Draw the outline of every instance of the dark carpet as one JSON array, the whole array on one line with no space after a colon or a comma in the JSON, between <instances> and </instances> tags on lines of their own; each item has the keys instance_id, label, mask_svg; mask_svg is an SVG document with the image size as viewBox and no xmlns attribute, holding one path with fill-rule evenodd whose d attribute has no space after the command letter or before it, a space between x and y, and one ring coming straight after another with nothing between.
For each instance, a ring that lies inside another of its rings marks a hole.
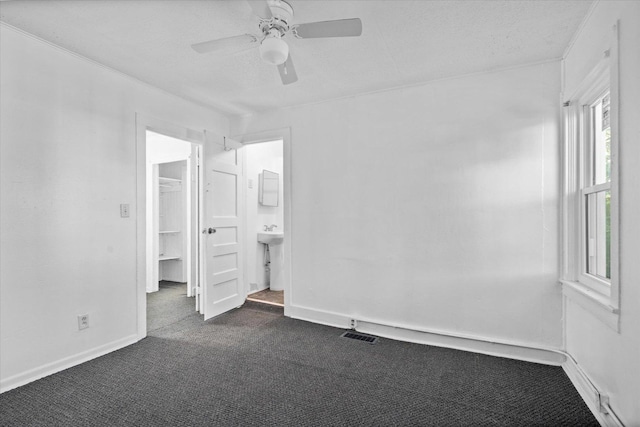
<instances>
[{"instance_id":1,"label":"dark carpet","mask_svg":"<svg viewBox=\"0 0 640 427\"><path fill-rule=\"evenodd\" d=\"M166 281L159 281L159 287L160 291L147 294L147 332L149 336L154 335L155 331L180 321L195 314L195 298L187 298L187 287L186 283L182 283Z\"/></svg>"},{"instance_id":2,"label":"dark carpet","mask_svg":"<svg viewBox=\"0 0 640 427\"><path fill-rule=\"evenodd\" d=\"M185 286L164 285L160 293L149 295L149 337L136 344L0 395L0 426L395 426L598 426L596 421L560 368L453 350L382 339L375 345L339 337L343 330L286 318L279 307L250 302L241 308L205 322L193 310L193 299L187 299Z\"/></svg>"}]
</instances>

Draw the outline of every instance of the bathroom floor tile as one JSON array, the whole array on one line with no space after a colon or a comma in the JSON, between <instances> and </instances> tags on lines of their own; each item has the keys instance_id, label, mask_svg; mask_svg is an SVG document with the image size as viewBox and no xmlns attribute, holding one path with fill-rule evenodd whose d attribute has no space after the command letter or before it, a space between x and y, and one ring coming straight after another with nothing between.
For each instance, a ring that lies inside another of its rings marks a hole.
<instances>
[{"instance_id":1,"label":"bathroom floor tile","mask_svg":"<svg viewBox=\"0 0 640 427\"><path fill-rule=\"evenodd\" d=\"M267 289L248 295L247 300L251 301L264 303L282 306L284 306L284 291L273 291L269 289Z\"/></svg>"}]
</instances>

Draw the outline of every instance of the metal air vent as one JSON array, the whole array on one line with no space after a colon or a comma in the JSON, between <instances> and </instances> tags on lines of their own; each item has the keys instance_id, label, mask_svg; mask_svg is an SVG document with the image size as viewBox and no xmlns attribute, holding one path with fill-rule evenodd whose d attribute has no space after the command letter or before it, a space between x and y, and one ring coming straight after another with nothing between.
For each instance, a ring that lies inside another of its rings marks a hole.
<instances>
[{"instance_id":1,"label":"metal air vent","mask_svg":"<svg viewBox=\"0 0 640 427\"><path fill-rule=\"evenodd\" d=\"M376 344L378 341L378 337L373 336L354 331L346 331L340 336L342 337L356 340L364 342L371 344Z\"/></svg>"}]
</instances>

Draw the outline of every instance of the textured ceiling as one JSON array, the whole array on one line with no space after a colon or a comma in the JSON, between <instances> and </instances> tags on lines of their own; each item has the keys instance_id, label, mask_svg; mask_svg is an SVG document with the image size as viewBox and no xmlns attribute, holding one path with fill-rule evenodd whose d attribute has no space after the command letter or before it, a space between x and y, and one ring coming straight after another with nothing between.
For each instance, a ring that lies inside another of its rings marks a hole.
<instances>
[{"instance_id":1,"label":"textured ceiling","mask_svg":"<svg viewBox=\"0 0 640 427\"><path fill-rule=\"evenodd\" d=\"M257 48L229 55L195 53L189 46L193 43L247 33L257 34L257 19L243 0L207 1L132 0L126 1L37 1L0 1L0 20L13 26L179 96L207 105L228 114L245 114L268 109L315 102L443 78L547 60L560 57L591 5L591 1L547 0L519 1L414 1L388 0L382 1L290 0L295 12L294 23L358 17L363 21L363 33L360 38L298 39L287 37L299 80L292 85L282 86L276 67L261 62Z\"/></svg>"}]
</instances>

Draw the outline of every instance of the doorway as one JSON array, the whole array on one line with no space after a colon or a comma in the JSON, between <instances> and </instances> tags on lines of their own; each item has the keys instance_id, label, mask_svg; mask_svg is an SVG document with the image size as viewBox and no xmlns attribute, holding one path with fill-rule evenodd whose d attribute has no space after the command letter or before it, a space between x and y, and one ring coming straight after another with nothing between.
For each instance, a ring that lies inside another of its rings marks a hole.
<instances>
[{"instance_id":1,"label":"doorway","mask_svg":"<svg viewBox=\"0 0 640 427\"><path fill-rule=\"evenodd\" d=\"M243 150L244 154L245 222L245 273L247 293L247 300L284 307L284 241L285 225L284 216L285 212L284 199L284 139L276 139L244 144Z\"/></svg>"},{"instance_id":2,"label":"doorway","mask_svg":"<svg viewBox=\"0 0 640 427\"><path fill-rule=\"evenodd\" d=\"M199 145L149 130L146 130L146 219L147 321L147 328L149 332L168 325L181 318L196 311L196 304L191 298L195 296L195 289L198 278L198 214L199 210L197 157Z\"/></svg>"},{"instance_id":3,"label":"doorway","mask_svg":"<svg viewBox=\"0 0 640 427\"><path fill-rule=\"evenodd\" d=\"M290 129L286 128L249 134L232 139L210 130L197 131L145 116L136 113L137 184L136 189L137 277L136 281L138 340L147 336L147 289L152 263L147 262L148 255L155 254L146 237L153 232L152 221L147 221L148 203L150 199L146 195L147 187L152 177L147 176L147 131L152 132L191 143L196 150L198 163L191 169L198 171L190 178L197 181L197 188L192 198L198 205L192 211L192 244L195 249L189 264L195 266L188 277L193 278L192 295L196 310L206 320L243 305L249 292L249 284L245 277L246 240L245 191L247 180L244 173L244 145L279 139L283 140L284 163L283 174L283 197L284 219L281 226L285 232L283 246L284 315L294 316L291 305L291 238L292 234L290 205L291 195L291 140Z\"/></svg>"}]
</instances>

